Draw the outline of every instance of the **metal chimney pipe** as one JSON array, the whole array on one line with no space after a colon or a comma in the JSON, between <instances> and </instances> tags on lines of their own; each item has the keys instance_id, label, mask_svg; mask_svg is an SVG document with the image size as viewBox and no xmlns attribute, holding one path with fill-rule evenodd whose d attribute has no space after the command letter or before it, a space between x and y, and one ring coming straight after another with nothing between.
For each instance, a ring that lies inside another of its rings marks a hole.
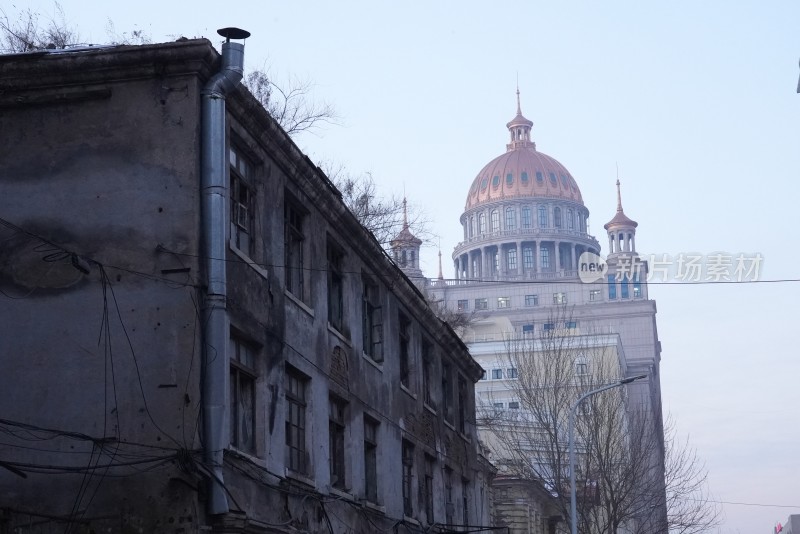
<instances>
[{"instance_id":1,"label":"metal chimney pipe","mask_svg":"<svg viewBox=\"0 0 800 534\"><path fill-rule=\"evenodd\" d=\"M223 514L229 511L223 476L223 452L229 440L225 423L226 394L229 360L227 352L229 328L226 306L226 248L229 169L226 142L226 96L237 87L243 76L244 44L230 42L230 38L243 39L249 36L248 32L235 28L224 28L217 32L227 39L222 48L221 70L209 80L201 93L202 108L201 115L201 237L207 285L203 306L205 318L202 377L204 461L210 472L207 508L209 514Z\"/></svg>"}]
</instances>

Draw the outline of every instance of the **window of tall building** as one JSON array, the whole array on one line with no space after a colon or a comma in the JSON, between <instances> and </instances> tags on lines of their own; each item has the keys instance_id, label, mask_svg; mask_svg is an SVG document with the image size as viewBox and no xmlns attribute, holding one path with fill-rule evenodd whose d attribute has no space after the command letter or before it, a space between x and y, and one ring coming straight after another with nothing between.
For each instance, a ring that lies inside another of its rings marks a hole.
<instances>
[{"instance_id":1,"label":"window of tall building","mask_svg":"<svg viewBox=\"0 0 800 534\"><path fill-rule=\"evenodd\" d=\"M499 273L500 269L500 255L499 250L492 254L493 273Z\"/></svg>"},{"instance_id":2,"label":"window of tall building","mask_svg":"<svg viewBox=\"0 0 800 534\"><path fill-rule=\"evenodd\" d=\"M505 230L514 230L516 227L516 222L514 210L512 207L507 207L505 210Z\"/></svg>"},{"instance_id":3,"label":"window of tall building","mask_svg":"<svg viewBox=\"0 0 800 534\"><path fill-rule=\"evenodd\" d=\"M231 445L242 451L253 453L255 452L256 393L255 350L250 344L235 336L231 336L230 341L230 435Z\"/></svg>"},{"instance_id":4,"label":"window of tall building","mask_svg":"<svg viewBox=\"0 0 800 534\"><path fill-rule=\"evenodd\" d=\"M567 227L570 231L574 229L574 219L573 210L571 209L567 209L566 215L567 221Z\"/></svg>"},{"instance_id":5,"label":"window of tall building","mask_svg":"<svg viewBox=\"0 0 800 534\"><path fill-rule=\"evenodd\" d=\"M498 309L509 308L510 306L510 297L498 297L497 302L497 307Z\"/></svg>"},{"instance_id":6,"label":"window of tall building","mask_svg":"<svg viewBox=\"0 0 800 534\"><path fill-rule=\"evenodd\" d=\"M465 299L463 299L457 301L457 310L460 311L467 311L469 308L469 300Z\"/></svg>"},{"instance_id":7,"label":"window of tall building","mask_svg":"<svg viewBox=\"0 0 800 534\"><path fill-rule=\"evenodd\" d=\"M532 247L523 247L523 267L526 269L534 269L534 256Z\"/></svg>"},{"instance_id":8,"label":"window of tall building","mask_svg":"<svg viewBox=\"0 0 800 534\"><path fill-rule=\"evenodd\" d=\"M500 227L499 211L496 209L492 210L490 215L491 217L491 232L495 232L499 231Z\"/></svg>"},{"instance_id":9,"label":"window of tall building","mask_svg":"<svg viewBox=\"0 0 800 534\"><path fill-rule=\"evenodd\" d=\"M486 232L486 215L485 213L481 213L480 215L479 213L479 233L481 234L485 234Z\"/></svg>"},{"instance_id":10,"label":"window of tall building","mask_svg":"<svg viewBox=\"0 0 800 534\"><path fill-rule=\"evenodd\" d=\"M537 306L539 302L538 301L538 295L525 295L524 302L524 303L526 307L530 307Z\"/></svg>"},{"instance_id":11,"label":"window of tall building","mask_svg":"<svg viewBox=\"0 0 800 534\"><path fill-rule=\"evenodd\" d=\"M532 324L524 324L526 325L522 325L522 330L523 336L529 337L533 335L534 331L534 325Z\"/></svg>"},{"instance_id":12,"label":"window of tall building","mask_svg":"<svg viewBox=\"0 0 800 534\"><path fill-rule=\"evenodd\" d=\"M286 413L285 434L287 458L286 462L289 469L297 473L306 474L308 469L307 460L306 437L306 392L308 381L307 377L293 368L287 366L284 379L284 385L286 401Z\"/></svg>"},{"instance_id":13,"label":"window of tall building","mask_svg":"<svg viewBox=\"0 0 800 534\"><path fill-rule=\"evenodd\" d=\"M403 504L404 515L410 518L413 514L413 501L412 497L413 483L414 455L414 446L409 442L403 439L402 444L402 482Z\"/></svg>"},{"instance_id":14,"label":"window of tall building","mask_svg":"<svg viewBox=\"0 0 800 534\"><path fill-rule=\"evenodd\" d=\"M554 210L554 225L556 228L560 228L562 226L561 209L560 207L555 207Z\"/></svg>"},{"instance_id":15,"label":"window of tall building","mask_svg":"<svg viewBox=\"0 0 800 534\"><path fill-rule=\"evenodd\" d=\"M520 409L519 408L519 402L517 401L510 401L508 404L508 408L514 410Z\"/></svg>"},{"instance_id":16,"label":"window of tall building","mask_svg":"<svg viewBox=\"0 0 800 534\"><path fill-rule=\"evenodd\" d=\"M599 289L591 289L589 293L589 297L590 301L597 301L601 300L601 290Z\"/></svg>"},{"instance_id":17,"label":"window of tall building","mask_svg":"<svg viewBox=\"0 0 800 534\"><path fill-rule=\"evenodd\" d=\"M543 330L546 331L551 331L555 330L555 324L553 323L545 323L543 326Z\"/></svg>"},{"instance_id":18,"label":"window of tall building","mask_svg":"<svg viewBox=\"0 0 800 534\"><path fill-rule=\"evenodd\" d=\"M581 355L576 358L574 362L575 368L575 374L578 376L584 376L588 374L589 370L588 361L585 356Z\"/></svg>"},{"instance_id":19,"label":"window of tall building","mask_svg":"<svg viewBox=\"0 0 800 534\"><path fill-rule=\"evenodd\" d=\"M576 329L577 327L577 321L565 321L564 326L565 329Z\"/></svg>"},{"instance_id":20,"label":"window of tall building","mask_svg":"<svg viewBox=\"0 0 800 534\"><path fill-rule=\"evenodd\" d=\"M475 218L474 216L470 216L469 221L469 236L470 238L474 237L476 228L475 223Z\"/></svg>"},{"instance_id":21,"label":"window of tall building","mask_svg":"<svg viewBox=\"0 0 800 534\"><path fill-rule=\"evenodd\" d=\"M529 206L523 206L521 213L521 225L523 229L528 229L532 227L531 210Z\"/></svg>"},{"instance_id":22,"label":"window of tall building","mask_svg":"<svg viewBox=\"0 0 800 534\"><path fill-rule=\"evenodd\" d=\"M507 368L506 371L506 377L510 379L514 379L518 378L518 372L517 368L513 367L511 368Z\"/></svg>"},{"instance_id":23,"label":"window of tall building","mask_svg":"<svg viewBox=\"0 0 800 534\"><path fill-rule=\"evenodd\" d=\"M611 301L617 298L616 285L616 279L615 275L611 274L612 275L607 275L608 293L608 297Z\"/></svg>"},{"instance_id":24,"label":"window of tall building","mask_svg":"<svg viewBox=\"0 0 800 534\"><path fill-rule=\"evenodd\" d=\"M371 277L367 275L362 275L362 330L363 352L373 360L379 363L383 361L383 330L382 309L380 295L380 289L376 281Z\"/></svg>"},{"instance_id":25,"label":"window of tall building","mask_svg":"<svg viewBox=\"0 0 800 534\"><path fill-rule=\"evenodd\" d=\"M538 224L540 228L546 228L548 225L548 221L547 210L545 206L538 206Z\"/></svg>"},{"instance_id":26,"label":"window of tall building","mask_svg":"<svg viewBox=\"0 0 800 534\"><path fill-rule=\"evenodd\" d=\"M517 252L516 248L512 248L507 250L507 268L510 270L517 270Z\"/></svg>"},{"instance_id":27,"label":"window of tall building","mask_svg":"<svg viewBox=\"0 0 800 534\"><path fill-rule=\"evenodd\" d=\"M642 285L640 279L639 273L637 272L633 274L633 298L642 298Z\"/></svg>"},{"instance_id":28,"label":"window of tall building","mask_svg":"<svg viewBox=\"0 0 800 534\"><path fill-rule=\"evenodd\" d=\"M620 283L620 295L622 299L629 299L629 286L628 279L627 275L623 275L622 279Z\"/></svg>"},{"instance_id":29,"label":"window of tall building","mask_svg":"<svg viewBox=\"0 0 800 534\"><path fill-rule=\"evenodd\" d=\"M475 299L475 309L478 310L484 310L488 309L488 299L486 298L477 298L479 299Z\"/></svg>"},{"instance_id":30,"label":"window of tall building","mask_svg":"<svg viewBox=\"0 0 800 534\"><path fill-rule=\"evenodd\" d=\"M378 441L378 422L364 415L364 465L365 473L364 486L365 498L372 503L378 503L378 496L377 453Z\"/></svg>"},{"instance_id":31,"label":"window of tall building","mask_svg":"<svg viewBox=\"0 0 800 534\"><path fill-rule=\"evenodd\" d=\"M553 303L556 304L567 304L567 294L563 292L557 292L553 294Z\"/></svg>"},{"instance_id":32,"label":"window of tall building","mask_svg":"<svg viewBox=\"0 0 800 534\"><path fill-rule=\"evenodd\" d=\"M330 479L332 487L341 488L345 488L345 419L346 402L336 397L329 398L329 443L330 465Z\"/></svg>"},{"instance_id":33,"label":"window of tall building","mask_svg":"<svg viewBox=\"0 0 800 534\"><path fill-rule=\"evenodd\" d=\"M398 339L400 366L400 384L407 388L410 388L411 382L411 356L410 351L411 321L404 315L399 313L399 332Z\"/></svg>"},{"instance_id":34,"label":"window of tall building","mask_svg":"<svg viewBox=\"0 0 800 534\"><path fill-rule=\"evenodd\" d=\"M255 246L254 233L254 207L255 200L252 184L253 174L252 165L249 161L237 147L231 145L229 153L230 166L231 238L235 247L248 255L252 255Z\"/></svg>"},{"instance_id":35,"label":"window of tall building","mask_svg":"<svg viewBox=\"0 0 800 534\"><path fill-rule=\"evenodd\" d=\"M492 369L491 371L491 375L492 379L501 379L502 377L502 369Z\"/></svg>"},{"instance_id":36,"label":"window of tall building","mask_svg":"<svg viewBox=\"0 0 800 534\"><path fill-rule=\"evenodd\" d=\"M344 253L337 245L329 241L327 247L328 271L328 305L329 323L341 333L344 329L344 303L343 299L344 289Z\"/></svg>"}]
</instances>

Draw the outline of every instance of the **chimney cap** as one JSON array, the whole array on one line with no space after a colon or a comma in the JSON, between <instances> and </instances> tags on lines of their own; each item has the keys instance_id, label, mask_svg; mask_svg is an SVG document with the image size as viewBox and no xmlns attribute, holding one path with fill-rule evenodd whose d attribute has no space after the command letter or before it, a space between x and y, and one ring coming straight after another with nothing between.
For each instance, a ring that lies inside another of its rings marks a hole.
<instances>
[{"instance_id":1,"label":"chimney cap","mask_svg":"<svg viewBox=\"0 0 800 534\"><path fill-rule=\"evenodd\" d=\"M244 39L249 38L251 34L247 31L239 28L233 27L226 27L226 28L217 29L217 33L221 36L225 37L227 40L234 39Z\"/></svg>"}]
</instances>

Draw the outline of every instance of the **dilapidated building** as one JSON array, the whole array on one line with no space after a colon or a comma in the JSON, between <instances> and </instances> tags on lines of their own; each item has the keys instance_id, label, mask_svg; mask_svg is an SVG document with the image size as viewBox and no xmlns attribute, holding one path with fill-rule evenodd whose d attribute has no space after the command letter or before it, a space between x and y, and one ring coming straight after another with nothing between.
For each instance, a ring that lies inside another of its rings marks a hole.
<instances>
[{"instance_id":1,"label":"dilapidated building","mask_svg":"<svg viewBox=\"0 0 800 534\"><path fill-rule=\"evenodd\" d=\"M335 532L475 532L490 524L488 485L494 469L480 454L475 429L474 385L483 373L454 332L434 316L424 298L344 205L336 189L241 84L244 31L228 28L221 55L204 39L143 46L96 47L0 56L0 360L4 371L0 376L0 531L7 532Z\"/></svg>"}]
</instances>

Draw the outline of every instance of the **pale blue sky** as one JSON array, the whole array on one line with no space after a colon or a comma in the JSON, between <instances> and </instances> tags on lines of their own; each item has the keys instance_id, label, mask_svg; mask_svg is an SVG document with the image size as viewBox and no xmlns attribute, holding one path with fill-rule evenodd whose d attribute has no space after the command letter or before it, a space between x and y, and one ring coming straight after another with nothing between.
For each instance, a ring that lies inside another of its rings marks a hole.
<instances>
[{"instance_id":1,"label":"pale blue sky","mask_svg":"<svg viewBox=\"0 0 800 534\"><path fill-rule=\"evenodd\" d=\"M216 28L232 25L247 29L246 55L249 66L266 66L278 80L294 76L315 81L314 97L334 103L343 123L296 140L314 161L334 160L354 171L371 171L385 193L403 194L427 213L446 260L463 234L458 221L471 181L486 162L505 151L507 121L514 117L517 74L524 114L535 123L532 134L538 149L561 161L577 180L591 214L591 229L604 246L603 224L614 215L617 164L626 214L638 221L637 246L640 252L667 253L760 252L764 258L762 279L800 278L796 212L800 189L800 96L796 92L800 70L800 2L688 2L394 2L103 2L62 0L67 19L78 26L85 41L105 42L108 18L120 32L143 28L156 41L204 35L217 44ZM652 287L650 295L658 301L658 327L663 346L662 381L664 404L708 464L712 492L720 501L797 506L790 508L725 504L723 533L764 533L800 509L796 480L800 472L798 408L800 400L796 307L800 296L800 283ZM436 249L428 248L422 258L428 275L436 275ZM53 12L52 2L29 1L45 14ZM445 276L452 276L451 262L445 260Z\"/></svg>"}]
</instances>

